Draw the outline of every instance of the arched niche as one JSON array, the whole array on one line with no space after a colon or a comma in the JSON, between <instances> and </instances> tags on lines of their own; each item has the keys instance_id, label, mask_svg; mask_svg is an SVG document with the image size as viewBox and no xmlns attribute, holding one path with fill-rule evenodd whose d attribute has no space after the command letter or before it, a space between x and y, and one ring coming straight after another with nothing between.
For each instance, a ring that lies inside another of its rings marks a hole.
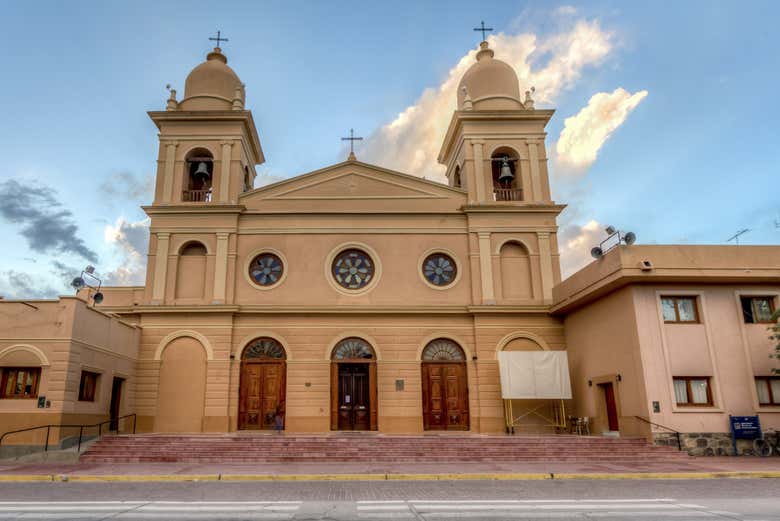
<instances>
[{"instance_id":1,"label":"arched niche","mask_svg":"<svg viewBox=\"0 0 780 521\"><path fill-rule=\"evenodd\" d=\"M207 262L207 248L203 243L196 241L189 241L180 247L177 263L176 275L175 298L180 299L202 299L205 295L205 285Z\"/></svg>"},{"instance_id":2,"label":"arched niche","mask_svg":"<svg viewBox=\"0 0 780 521\"><path fill-rule=\"evenodd\" d=\"M155 432L201 432L203 427L207 364L207 350L199 341L191 336L180 336L169 342L161 353L155 425Z\"/></svg>"},{"instance_id":3,"label":"arched niche","mask_svg":"<svg viewBox=\"0 0 780 521\"><path fill-rule=\"evenodd\" d=\"M499 252L501 295L503 300L529 300L533 298L531 259L528 249L522 243L515 241L508 241L501 246Z\"/></svg>"}]
</instances>

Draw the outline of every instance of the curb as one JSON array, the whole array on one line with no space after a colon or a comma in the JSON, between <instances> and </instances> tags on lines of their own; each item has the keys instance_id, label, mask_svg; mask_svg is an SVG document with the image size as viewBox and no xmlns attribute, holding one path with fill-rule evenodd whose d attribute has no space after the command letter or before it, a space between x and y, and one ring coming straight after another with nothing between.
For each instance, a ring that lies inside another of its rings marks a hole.
<instances>
[{"instance_id":1,"label":"curb","mask_svg":"<svg viewBox=\"0 0 780 521\"><path fill-rule=\"evenodd\" d=\"M457 474L449 473L407 474L259 474L187 474L133 475L38 475L32 474L0 475L0 482L189 482L212 481L396 481L494 480L649 480L672 479L713 479L780 478L780 471L722 471L720 472L659 472L637 473L469 473Z\"/></svg>"}]
</instances>

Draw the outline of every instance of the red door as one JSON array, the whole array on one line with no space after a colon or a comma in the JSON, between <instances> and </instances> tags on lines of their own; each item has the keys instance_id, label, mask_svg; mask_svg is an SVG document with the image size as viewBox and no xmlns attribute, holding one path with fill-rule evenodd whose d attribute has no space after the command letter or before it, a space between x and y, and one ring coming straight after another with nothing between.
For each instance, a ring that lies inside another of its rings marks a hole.
<instances>
[{"instance_id":1,"label":"red door","mask_svg":"<svg viewBox=\"0 0 780 521\"><path fill-rule=\"evenodd\" d=\"M612 383L606 383L604 384L599 384L604 391L605 403L607 412L608 426L610 431L619 431L618 416L613 385Z\"/></svg>"}]
</instances>

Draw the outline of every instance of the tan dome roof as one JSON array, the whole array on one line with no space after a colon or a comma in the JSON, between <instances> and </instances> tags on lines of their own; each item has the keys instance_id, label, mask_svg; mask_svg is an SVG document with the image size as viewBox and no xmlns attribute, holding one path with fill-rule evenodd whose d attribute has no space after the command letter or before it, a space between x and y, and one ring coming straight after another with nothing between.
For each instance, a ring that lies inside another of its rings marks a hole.
<instances>
[{"instance_id":1,"label":"tan dome roof","mask_svg":"<svg viewBox=\"0 0 780 521\"><path fill-rule=\"evenodd\" d=\"M206 61L195 67L188 76L185 83L185 92L180 107L185 110L219 110L230 109L238 87L242 101L244 96L242 82L234 71L227 64L227 59L218 47L209 53Z\"/></svg>"},{"instance_id":2,"label":"tan dome roof","mask_svg":"<svg viewBox=\"0 0 780 521\"><path fill-rule=\"evenodd\" d=\"M523 105L520 98L518 78L513 68L505 62L493 58L494 54L492 49L488 48L488 43L483 41L476 56L477 62L469 68L462 78L458 88L458 108L462 109L467 94L476 110L509 109L522 109Z\"/></svg>"}]
</instances>

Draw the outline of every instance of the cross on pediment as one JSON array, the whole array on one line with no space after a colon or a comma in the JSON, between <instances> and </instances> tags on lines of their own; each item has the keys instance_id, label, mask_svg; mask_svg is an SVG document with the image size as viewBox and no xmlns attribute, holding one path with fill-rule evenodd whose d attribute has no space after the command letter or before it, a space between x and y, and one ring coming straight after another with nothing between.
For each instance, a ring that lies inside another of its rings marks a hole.
<instances>
[{"instance_id":1,"label":"cross on pediment","mask_svg":"<svg viewBox=\"0 0 780 521\"><path fill-rule=\"evenodd\" d=\"M342 137L341 140L350 142L350 149L349 160L355 160L354 147L354 142L363 140L363 137L354 137L354 129L350 128L350 137Z\"/></svg>"}]
</instances>

